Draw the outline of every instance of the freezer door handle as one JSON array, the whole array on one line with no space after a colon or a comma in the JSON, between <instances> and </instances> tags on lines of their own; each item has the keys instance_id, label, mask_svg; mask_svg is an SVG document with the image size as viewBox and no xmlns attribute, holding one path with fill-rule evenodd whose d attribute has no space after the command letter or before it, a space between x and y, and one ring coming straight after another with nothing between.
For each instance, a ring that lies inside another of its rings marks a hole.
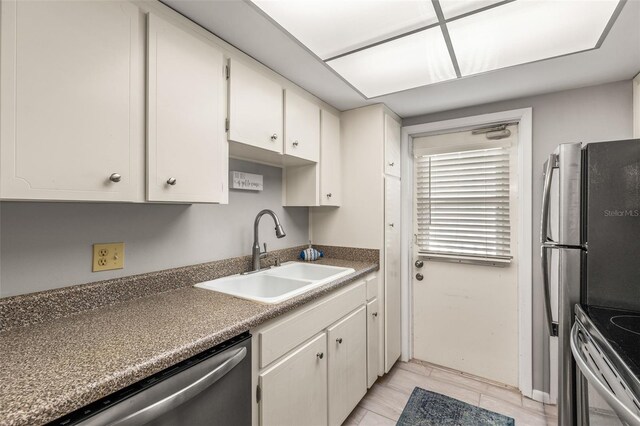
<instances>
[{"instance_id":1,"label":"freezer door handle","mask_svg":"<svg viewBox=\"0 0 640 426\"><path fill-rule=\"evenodd\" d=\"M551 241L548 234L549 220L549 214L551 190L552 178L553 170L556 166L557 162L557 154L550 154L548 159L545 163L542 206L541 219L541 230L540 239L543 244Z\"/></svg>"},{"instance_id":2,"label":"freezer door handle","mask_svg":"<svg viewBox=\"0 0 640 426\"><path fill-rule=\"evenodd\" d=\"M550 336L558 336L558 322L554 322L553 319L551 307L551 297L549 270L549 250L550 250L556 247L549 245L543 245L541 249L543 285L544 293L544 303L548 328Z\"/></svg>"},{"instance_id":3,"label":"freezer door handle","mask_svg":"<svg viewBox=\"0 0 640 426\"><path fill-rule=\"evenodd\" d=\"M120 409L124 412L119 415L111 413L108 420L102 417L99 413L82 424L85 425L99 425L108 424L112 426L131 426L145 424L171 411L180 405L192 399L210 387L222 378L241 362L246 357L247 351L246 347L242 347L224 354L226 359L220 363L220 358L214 356L209 361L218 365L206 374L188 385L164 398L144 404L144 407L132 413L126 409L132 407L125 403L117 404L111 409Z\"/></svg>"},{"instance_id":4,"label":"freezer door handle","mask_svg":"<svg viewBox=\"0 0 640 426\"><path fill-rule=\"evenodd\" d=\"M584 339L588 339L579 328L579 323L575 322L572 328L570 343L571 349L576 363L582 374L591 385L596 389L598 393L610 406L616 413L627 425L634 426L640 426L640 417L633 412L621 401L620 401L607 385L602 381L589 365L581 349Z\"/></svg>"}]
</instances>

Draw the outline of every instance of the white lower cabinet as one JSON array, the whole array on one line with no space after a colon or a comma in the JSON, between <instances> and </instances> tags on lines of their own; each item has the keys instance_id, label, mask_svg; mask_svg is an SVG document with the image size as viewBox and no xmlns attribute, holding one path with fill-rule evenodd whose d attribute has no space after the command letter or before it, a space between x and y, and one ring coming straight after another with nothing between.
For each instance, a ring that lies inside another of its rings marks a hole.
<instances>
[{"instance_id":1,"label":"white lower cabinet","mask_svg":"<svg viewBox=\"0 0 640 426\"><path fill-rule=\"evenodd\" d=\"M261 390L260 424L277 426L322 425L327 425L327 360L326 351L327 341L326 334L324 332L268 369L259 376L259 383Z\"/></svg>"},{"instance_id":2,"label":"white lower cabinet","mask_svg":"<svg viewBox=\"0 0 640 426\"><path fill-rule=\"evenodd\" d=\"M378 311L379 307L378 299L375 298L368 302L366 307L367 325L367 387L370 388L374 383L378 377L379 365L379 315Z\"/></svg>"},{"instance_id":3,"label":"white lower cabinet","mask_svg":"<svg viewBox=\"0 0 640 426\"><path fill-rule=\"evenodd\" d=\"M265 426L304 425L340 425L347 417L366 393L369 370L377 376L378 366L377 355L379 351L377 333L370 334L368 327L367 282L363 280L347 286L343 289L273 320L255 330L251 330L257 350L253 357L254 383L258 386L256 404L254 408L253 424ZM368 352L376 353L375 365L370 370L368 364Z\"/></svg>"},{"instance_id":4,"label":"white lower cabinet","mask_svg":"<svg viewBox=\"0 0 640 426\"><path fill-rule=\"evenodd\" d=\"M367 387L367 363L366 354L367 350L366 331L366 307L362 306L356 311L329 328L327 332L328 342L328 380L329 398L328 402L329 420L329 425L341 425L365 394Z\"/></svg>"}]
</instances>

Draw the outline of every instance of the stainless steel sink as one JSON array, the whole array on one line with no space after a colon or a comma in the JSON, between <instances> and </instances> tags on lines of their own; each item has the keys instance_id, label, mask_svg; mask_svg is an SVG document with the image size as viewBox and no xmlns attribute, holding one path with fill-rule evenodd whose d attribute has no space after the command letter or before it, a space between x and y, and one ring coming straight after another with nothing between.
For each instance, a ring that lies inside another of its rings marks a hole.
<instances>
[{"instance_id":1,"label":"stainless steel sink","mask_svg":"<svg viewBox=\"0 0 640 426\"><path fill-rule=\"evenodd\" d=\"M236 275L196 284L195 287L216 291L242 298L259 302L271 304L279 303L318 287L356 271L352 268L347 268L296 262L287 262L281 266L254 273L242 275Z\"/></svg>"}]
</instances>

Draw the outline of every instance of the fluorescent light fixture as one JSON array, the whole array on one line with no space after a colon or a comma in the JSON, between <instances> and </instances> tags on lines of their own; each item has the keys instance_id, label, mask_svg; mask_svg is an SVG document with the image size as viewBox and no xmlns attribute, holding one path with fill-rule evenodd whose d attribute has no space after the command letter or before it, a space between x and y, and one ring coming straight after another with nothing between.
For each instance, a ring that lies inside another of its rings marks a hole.
<instances>
[{"instance_id":1,"label":"fluorescent light fixture","mask_svg":"<svg viewBox=\"0 0 640 426\"><path fill-rule=\"evenodd\" d=\"M372 97L456 78L456 74L452 64L442 32L439 27L435 27L362 50L327 62L331 67L366 96Z\"/></svg>"},{"instance_id":2,"label":"fluorescent light fixture","mask_svg":"<svg viewBox=\"0 0 640 426\"><path fill-rule=\"evenodd\" d=\"M453 18L473 11L502 2L503 0L440 0L439 3L445 19Z\"/></svg>"},{"instance_id":3,"label":"fluorescent light fixture","mask_svg":"<svg viewBox=\"0 0 640 426\"><path fill-rule=\"evenodd\" d=\"M582 51L595 47L615 9L619 0L579 1L568 1L516 1L453 21L447 24L452 43L462 75L465 76Z\"/></svg>"},{"instance_id":4,"label":"fluorescent light fixture","mask_svg":"<svg viewBox=\"0 0 640 426\"><path fill-rule=\"evenodd\" d=\"M255 4L295 38L323 60L420 28L437 23L437 17L431 1L419 0L252 0Z\"/></svg>"},{"instance_id":5,"label":"fluorescent light fixture","mask_svg":"<svg viewBox=\"0 0 640 426\"><path fill-rule=\"evenodd\" d=\"M374 97L453 79L598 48L624 4L623 0L334 0L251 0L254 4L367 98Z\"/></svg>"}]
</instances>

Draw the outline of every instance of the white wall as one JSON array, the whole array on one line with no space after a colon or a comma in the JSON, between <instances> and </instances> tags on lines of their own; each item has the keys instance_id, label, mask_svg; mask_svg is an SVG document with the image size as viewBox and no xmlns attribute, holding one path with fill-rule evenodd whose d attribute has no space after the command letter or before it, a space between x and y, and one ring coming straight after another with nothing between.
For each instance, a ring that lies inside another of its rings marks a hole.
<instances>
[{"instance_id":1,"label":"white wall","mask_svg":"<svg viewBox=\"0 0 640 426\"><path fill-rule=\"evenodd\" d=\"M196 204L192 205L101 203L54 203L2 202L0 253L2 264L0 280L0 297L8 296L165 269L250 254L253 238L253 221L260 209L269 208L274 210L281 220L287 236L282 239L276 239L271 218L263 217L260 228L260 242L267 242L269 250L306 244L308 240L308 208L283 208L281 197L281 169L237 160L230 160L228 169L264 175L264 191L258 192L229 190L229 205ZM124 270L93 273L91 269L92 243L124 241L126 257Z\"/></svg>"},{"instance_id":2,"label":"white wall","mask_svg":"<svg viewBox=\"0 0 640 426\"><path fill-rule=\"evenodd\" d=\"M632 115L632 81L619 82L500 102L404 119L404 126L529 107L533 107L533 237L533 261L534 315L533 352L534 375L533 387L537 390L549 390L545 372L548 368L546 329L543 320L543 297L539 243L539 233L542 185L542 164L547 156L559 143L601 141L631 138L633 130Z\"/></svg>"}]
</instances>

